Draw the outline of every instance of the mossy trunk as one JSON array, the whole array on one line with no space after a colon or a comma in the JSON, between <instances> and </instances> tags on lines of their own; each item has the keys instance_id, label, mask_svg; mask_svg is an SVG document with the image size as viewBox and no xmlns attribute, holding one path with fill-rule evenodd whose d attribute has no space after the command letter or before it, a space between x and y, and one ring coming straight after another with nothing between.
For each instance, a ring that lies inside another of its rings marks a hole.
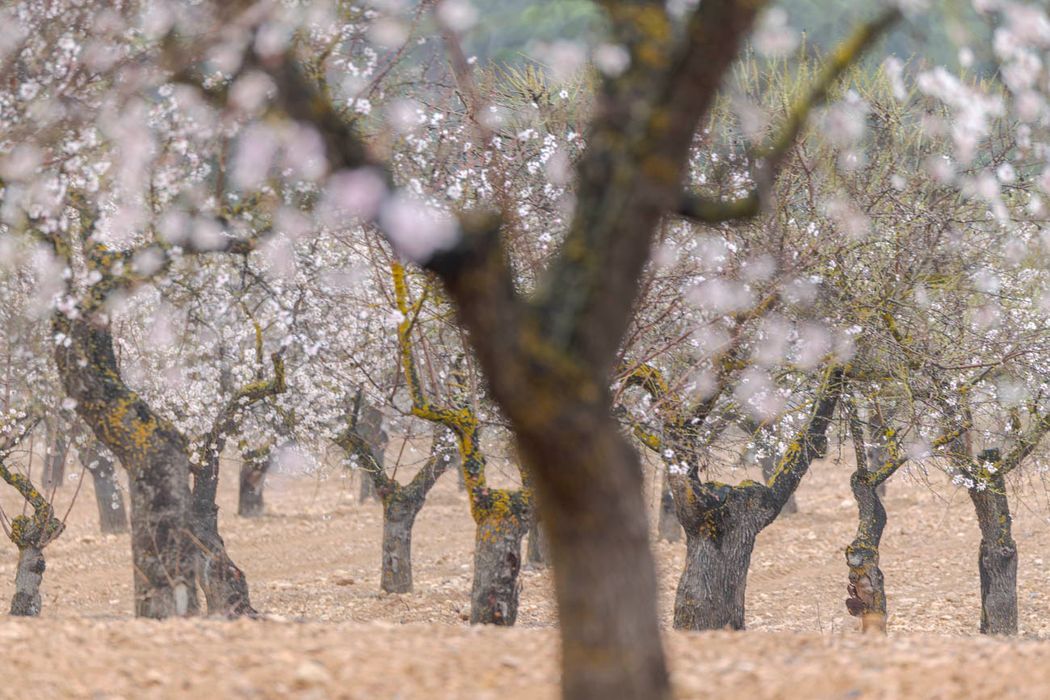
<instances>
[{"instance_id":1,"label":"mossy trunk","mask_svg":"<svg viewBox=\"0 0 1050 700\"><path fill-rule=\"evenodd\" d=\"M100 529L103 534L121 534L128 531L128 523L123 496L117 481L114 464L95 440L91 439L88 445L79 452L80 462L86 467L92 478L99 518Z\"/></svg>"},{"instance_id":2,"label":"mossy trunk","mask_svg":"<svg viewBox=\"0 0 1050 700\"><path fill-rule=\"evenodd\" d=\"M521 542L529 527L514 516L500 518L493 515L477 525L475 538L474 575L471 597L471 624L491 624L511 627L516 621L520 594Z\"/></svg>"},{"instance_id":3,"label":"mossy trunk","mask_svg":"<svg viewBox=\"0 0 1050 700\"><path fill-rule=\"evenodd\" d=\"M854 472L851 479L851 488L858 507L858 528L856 536L844 552L849 570L847 608L851 615L861 618L862 630L866 632L886 632L887 609L883 574L879 566L879 548L886 521L886 513L880 497L878 486L872 484L865 474Z\"/></svg>"},{"instance_id":4,"label":"mossy trunk","mask_svg":"<svg viewBox=\"0 0 1050 700\"><path fill-rule=\"evenodd\" d=\"M131 508L130 520L136 615L151 618L191 615L198 611L194 582L195 556L189 529L190 494L189 485L190 466L186 441L170 422L153 412L141 398L124 384L115 356L112 337L102 321L85 315L72 319L57 311L53 318L55 332L63 334L68 342L56 344L55 359L66 393L76 401L76 412L94 434L120 461L128 473Z\"/></svg>"},{"instance_id":5,"label":"mossy trunk","mask_svg":"<svg viewBox=\"0 0 1050 700\"><path fill-rule=\"evenodd\" d=\"M541 568L547 566L550 560L549 549L546 533L538 518L534 518L529 530L528 535L526 554L526 561L529 566L536 568Z\"/></svg>"},{"instance_id":6,"label":"mossy trunk","mask_svg":"<svg viewBox=\"0 0 1050 700\"><path fill-rule=\"evenodd\" d=\"M657 525L659 539L669 542L678 542L682 536L682 527L677 518L674 500L668 481L666 467L661 472L661 494Z\"/></svg>"},{"instance_id":7,"label":"mossy trunk","mask_svg":"<svg viewBox=\"0 0 1050 700\"><path fill-rule=\"evenodd\" d=\"M1012 523L1004 478L999 474L990 475L985 489L970 488L969 494L975 508L982 535L979 553L979 566L981 593L981 634L1016 635L1018 630L1017 575L1017 548L1012 536Z\"/></svg>"},{"instance_id":8,"label":"mossy trunk","mask_svg":"<svg viewBox=\"0 0 1050 700\"><path fill-rule=\"evenodd\" d=\"M677 588L674 606L673 625L675 629L699 631L725 629L742 630L745 624L745 597L748 569L755 542L756 532L744 522L721 526L718 533L704 529L686 533L687 547L685 566Z\"/></svg>"},{"instance_id":9,"label":"mossy trunk","mask_svg":"<svg viewBox=\"0 0 1050 700\"><path fill-rule=\"evenodd\" d=\"M208 615L228 617L253 616L257 613L251 605L247 580L243 572L228 555L224 542L218 531L218 508L216 501L218 478L218 455L212 455L194 474L193 498L191 528L196 546L196 573L197 581L205 595Z\"/></svg>"},{"instance_id":10,"label":"mossy trunk","mask_svg":"<svg viewBox=\"0 0 1050 700\"><path fill-rule=\"evenodd\" d=\"M411 592L413 588L412 561L411 557L412 543L412 530L416 516L423 505L421 501L417 503L391 497L384 506L383 515L381 590L385 592L402 594Z\"/></svg>"},{"instance_id":11,"label":"mossy trunk","mask_svg":"<svg viewBox=\"0 0 1050 700\"><path fill-rule=\"evenodd\" d=\"M270 465L269 452L259 456L244 456L239 474L238 509L238 515L242 517L260 517L265 513L264 492L265 479Z\"/></svg>"},{"instance_id":12,"label":"mossy trunk","mask_svg":"<svg viewBox=\"0 0 1050 700\"><path fill-rule=\"evenodd\" d=\"M10 614L16 616L38 616L41 610L41 601L40 588L45 570L45 561L42 549L36 546L31 546L20 547L15 579L15 591L11 603Z\"/></svg>"}]
</instances>

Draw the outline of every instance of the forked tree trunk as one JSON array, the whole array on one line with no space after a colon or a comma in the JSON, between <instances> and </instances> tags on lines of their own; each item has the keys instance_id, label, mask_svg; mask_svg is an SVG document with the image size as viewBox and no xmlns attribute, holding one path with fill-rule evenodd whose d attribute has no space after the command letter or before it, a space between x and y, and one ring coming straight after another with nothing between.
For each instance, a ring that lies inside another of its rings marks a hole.
<instances>
[{"instance_id":1,"label":"forked tree trunk","mask_svg":"<svg viewBox=\"0 0 1050 700\"><path fill-rule=\"evenodd\" d=\"M673 496L669 486L666 467L661 472L661 493L657 527L658 537L662 540L669 542L678 542L682 536L682 527L675 512L675 505Z\"/></svg>"},{"instance_id":2,"label":"forked tree trunk","mask_svg":"<svg viewBox=\"0 0 1050 700\"><path fill-rule=\"evenodd\" d=\"M113 462L105 453L97 441L91 436L86 446L80 449L78 457L87 470L91 474L99 516L100 529L103 534L121 534L127 532L128 524L124 501L116 476Z\"/></svg>"},{"instance_id":3,"label":"forked tree trunk","mask_svg":"<svg viewBox=\"0 0 1050 700\"><path fill-rule=\"evenodd\" d=\"M196 546L196 572L197 580L206 598L208 614L227 617L253 616L257 613L251 605L247 580L243 572L228 555L224 542L218 531L218 508L216 502L219 454L212 454L194 474L194 479L191 527Z\"/></svg>"},{"instance_id":4,"label":"forked tree trunk","mask_svg":"<svg viewBox=\"0 0 1050 700\"><path fill-rule=\"evenodd\" d=\"M258 517L263 515L265 511L264 494L265 479L271 463L269 450L264 451L252 452L242 455L243 459L239 474L238 515L242 517Z\"/></svg>"},{"instance_id":5,"label":"forked tree trunk","mask_svg":"<svg viewBox=\"0 0 1050 700\"><path fill-rule=\"evenodd\" d=\"M528 529L528 525L515 516L499 518L490 518L477 525L475 538L474 577L471 595L471 624L491 624L511 627L516 621L520 596L521 542Z\"/></svg>"},{"instance_id":6,"label":"forked tree trunk","mask_svg":"<svg viewBox=\"0 0 1050 700\"><path fill-rule=\"evenodd\" d=\"M195 614L198 609L194 579L195 558L188 522L190 500L188 447L184 438L171 423L152 412L148 405L122 381L113 349L112 337L106 327L86 314L73 320L58 311L53 318L55 332L64 334L68 343L56 344L56 361L66 392L77 402L76 411L103 444L115 454L128 472L131 507L132 549L136 616L160 618Z\"/></svg>"},{"instance_id":7,"label":"forked tree trunk","mask_svg":"<svg viewBox=\"0 0 1050 700\"><path fill-rule=\"evenodd\" d=\"M45 568L45 561L42 549L36 546L30 545L24 547L20 547L15 579L15 592L12 598L10 614L16 616L38 616L41 610L41 601L40 588Z\"/></svg>"},{"instance_id":8,"label":"forked tree trunk","mask_svg":"<svg viewBox=\"0 0 1050 700\"><path fill-rule=\"evenodd\" d=\"M547 566L550 560L549 549L545 530L537 517L533 519L528 535L526 557L527 564L532 567L538 568Z\"/></svg>"},{"instance_id":9,"label":"forked tree trunk","mask_svg":"<svg viewBox=\"0 0 1050 700\"><path fill-rule=\"evenodd\" d=\"M412 545L412 531L415 519L423 504L422 498L418 503L402 498L391 498L384 504L383 517L381 580L380 587L383 592L400 594L412 592L413 588L412 561L411 557Z\"/></svg>"},{"instance_id":10,"label":"forked tree trunk","mask_svg":"<svg viewBox=\"0 0 1050 700\"><path fill-rule=\"evenodd\" d=\"M189 535L189 522L187 515L189 497L187 479L189 464L183 453L173 450L166 468L160 459L154 469L137 471L129 476L131 509L132 551L136 616L158 619L198 614L199 609L195 584L195 547Z\"/></svg>"},{"instance_id":11,"label":"forked tree trunk","mask_svg":"<svg viewBox=\"0 0 1050 700\"><path fill-rule=\"evenodd\" d=\"M687 551L685 564L676 593L673 622L674 629L693 630L744 629L745 595L749 566L757 534L770 514L762 517L759 503L735 491L722 506L701 509L686 504L683 508L693 510L682 519L686 529Z\"/></svg>"},{"instance_id":12,"label":"forked tree trunk","mask_svg":"<svg viewBox=\"0 0 1050 700\"><path fill-rule=\"evenodd\" d=\"M1001 474L992 474L984 489L970 488L969 494L975 508L982 535L979 554L979 567L982 605L980 631L985 634L1006 635L1016 635L1018 630L1017 575L1017 548L1012 536L1012 522L1006 490L1005 480Z\"/></svg>"}]
</instances>

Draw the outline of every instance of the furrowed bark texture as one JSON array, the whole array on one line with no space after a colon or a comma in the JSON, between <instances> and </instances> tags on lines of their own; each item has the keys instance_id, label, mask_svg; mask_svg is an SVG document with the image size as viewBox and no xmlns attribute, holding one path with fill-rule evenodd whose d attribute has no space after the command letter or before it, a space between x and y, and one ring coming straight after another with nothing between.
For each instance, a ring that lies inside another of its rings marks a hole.
<instances>
[{"instance_id":1,"label":"furrowed bark texture","mask_svg":"<svg viewBox=\"0 0 1050 700\"><path fill-rule=\"evenodd\" d=\"M106 327L86 316L71 319L61 313L54 317L55 329L66 337L69 344L56 345L56 360L66 393L77 402L76 412L91 429L99 441L115 454L128 473L131 508L132 549L136 616L162 618L196 614L198 607L194 580L195 565L194 546L189 534L190 468L186 441L170 422L154 413L138 395L126 386L121 378L114 353L112 337Z\"/></svg>"},{"instance_id":2,"label":"furrowed bark texture","mask_svg":"<svg viewBox=\"0 0 1050 700\"><path fill-rule=\"evenodd\" d=\"M748 569L757 534L776 519L806 473L813 459L826 453L826 433L841 393L841 369L833 368L825 373L808 423L777 461L777 466L766 485L747 480L735 486L701 481L697 468L683 474L678 470L670 474L669 481L675 499L676 513L685 531L687 540L687 557L676 595L674 610L674 628L687 630L743 629L745 622L745 595Z\"/></svg>"},{"instance_id":3,"label":"furrowed bark texture","mask_svg":"<svg viewBox=\"0 0 1050 700\"><path fill-rule=\"evenodd\" d=\"M45 570L45 561L42 549L36 546L30 545L19 549L19 554L15 579L15 591L11 603L10 614L16 616L38 616L41 610L40 588Z\"/></svg>"},{"instance_id":4,"label":"furrowed bark texture","mask_svg":"<svg viewBox=\"0 0 1050 700\"><path fill-rule=\"evenodd\" d=\"M471 595L471 624L513 625L516 621L520 594L521 542L528 529L528 523L523 523L516 519L510 519L505 522L487 521L478 525L476 532L474 562L474 577Z\"/></svg>"},{"instance_id":5,"label":"furrowed bark texture","mask_svg":"<svg viewBox=\"0 0 1050 700\"><path fill-rule=\"evenodd\" d=\"M968 493L974 505L982 535L978 560L981 591L981 633L999 635L1016 635L1018 630L1017 574L1018 557L1016 544L1012 536L1012 522L1006 490L1005 480L1001 474L992 475L984 489L971 488Z\"/></svg>"}]
</instances>

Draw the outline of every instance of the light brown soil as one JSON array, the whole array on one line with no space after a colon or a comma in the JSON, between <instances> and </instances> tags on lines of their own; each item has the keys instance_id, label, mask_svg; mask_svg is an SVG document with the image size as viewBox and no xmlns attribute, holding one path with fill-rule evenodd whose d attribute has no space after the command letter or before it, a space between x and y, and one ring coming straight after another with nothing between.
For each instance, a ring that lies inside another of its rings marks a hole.
<instances>
[{"instance_id":1,"label":"light brown soil","mask_svg":"<svg viewBox=\"0 0 1050 700\"><path fill-rule=\"evenodd\" d=\"M471 628L468 624L473 525L453 474L443 476L416 522L414 546L415 593L402 596L378 594L380 506L356 503L357 484L335 468L324 475L272 475L267 483L268 516L250 520L236 517L236 464L227 464L220 498L222 531L232 556L248 574L254 602L270 619L234 622L197 620L156 623L131 619L131 570L128 537L100 537L90 479L84 484L60 539L48 547L43 616L38 620L1 620L0 697L152 697L547 698L557 696L557 638L548 572L525 570L519 624L516 629ZM968 497L939 474L890 482L883 558L891 611L889 639L862 638L844 608L846 573L842 550L852 537L856 513L848 488L849 468L829 460L816 465L799 492L800 514L783 517L760 536L749 576L747 633L667 634L668 654L680 697L803 698L899 698L1050 697L1050 640L1050 565L1044 563L1050 536L1046 493L1039 482L1022 484L1014 497L1015 535L1020 552L1020 641L979 638L978 533ZM660 611L668 628L684 544L654 544L662 585ZM0 568L0 601L11 596L16 550L9 543ZM68 503L77 482L70 479L56 499L60 509ZM5 491L0 498L8 516L18 512L18 501ZM726 478L745 478L741 469Z\"/></svg>"}]
</instances>

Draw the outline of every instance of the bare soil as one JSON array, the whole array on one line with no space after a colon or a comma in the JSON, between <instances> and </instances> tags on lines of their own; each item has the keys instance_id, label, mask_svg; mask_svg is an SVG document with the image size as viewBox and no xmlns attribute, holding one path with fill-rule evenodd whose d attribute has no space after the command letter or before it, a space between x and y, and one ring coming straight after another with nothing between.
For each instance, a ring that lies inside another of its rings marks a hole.
<instances>
[{"instance_id":1,"label":"bare soil","mask_svg":"<svg viewBox=\"0 0 1050 700\"><path fill-rule=\"evenodd\" d=\"M260 621L185 620L154 622L131 619L131 566L128 536L100 536L90 478L86 479L68 517L68 530L48 548L42 618L0 620L0 698L16 697L473 698L554 698L557 694L557 637L549 571L524 570L519 626L511 630L468 626L473 525L454 473L442 477L416 522L414 545L415 592L404 596L378 593L381 509L377 502L357 503L357 479L336 468L308 474L274 474L267 480L267 515L253 520L236 517L236 463L224 464L220 520L229 551L250 578L254 605L268 616ZM1050 698L1050 541L1047 491L1038 479L1014 483L1015 536L1020 552L1020 638L1006 641L979 637L978 533L969 498L939 473L899 475L888 485L889 522L882 552L890 609L890 635L884 640L860 635L844 607L846 576L843 549L854 535L856 511L848 489L849 466L828 459L815 465L798 493L799 514L781 518L759 537L748 586L748 632L691 634L670 632L671 605L684 554L684 543L654 543L662 588L660 603L676 690L681 698ZM0 600L12 595L16 550L9 543L0 566ZM60 511L69 503L81 472L78 466L55 498ZM9 517L21 511L17 499L3 491L0 501ZM734 470L723 478L746 478L745 470Z\"/></svg>"}]
</instances>

